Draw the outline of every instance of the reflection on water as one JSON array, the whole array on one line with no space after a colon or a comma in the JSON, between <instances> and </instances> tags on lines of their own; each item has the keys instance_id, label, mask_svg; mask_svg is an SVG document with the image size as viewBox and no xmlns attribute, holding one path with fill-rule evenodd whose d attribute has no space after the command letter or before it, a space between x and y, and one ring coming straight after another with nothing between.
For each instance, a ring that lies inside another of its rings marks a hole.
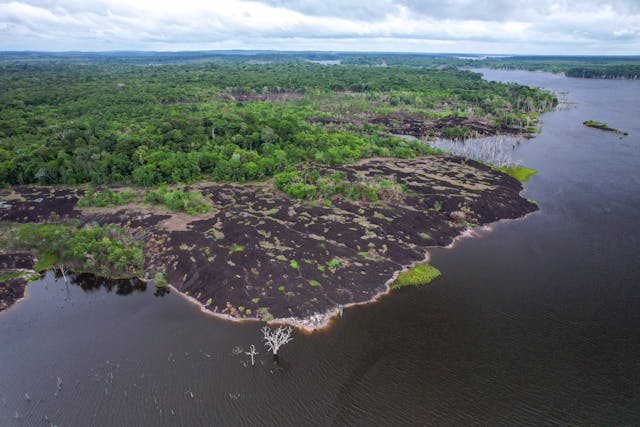
<instances>
[{"instance_id":1,"label":"reflection on water","mask_svg":"<svg viewBox=\"0 0 640 427\"><path fill-rule=\"evenodd\" d=\"M86 292L94 292L99 290L103 290L109 293L113 292L117 295L125 296L135 292L146 292L147 288L147 283L137 278L123 279L109 279L85 273L79 274L71 274L67 273L66 276L57 270L52 273L56 279L64 281L66 292L69 293L69 285L79 287ZM158 287L154 286L154 297L163 297L171 292L169 286Z\"/></svg>"},{"instance_id":2,"label":"reflection on water","mask_svg":"<svg viewBox=\"0 0 640 427\"><path fill-rule=\"evenodd\" d=\"M79 287L86 292L93 292L102 289L109 293L114 292L118 295L128 295L134 292L146 292L146 283L138 279L122 279L116 280L103 278L90 274L79 274L77 275L67 275L70 283ZM61 278L62 274L56 274L56 278Z\"/></svg>"},{"instance_id":3,"label":"reflection on water","mask_svg":"<svg viewBox=\"0 0 640 427\"><path fill-rule=\"evenodd\" d=\"M170 290L168 286L164 286L162 287L155 287L155 289L154 296L159 297L164 297L164 296L169 294L170 292Z\"/></svg>"}]
</instances>

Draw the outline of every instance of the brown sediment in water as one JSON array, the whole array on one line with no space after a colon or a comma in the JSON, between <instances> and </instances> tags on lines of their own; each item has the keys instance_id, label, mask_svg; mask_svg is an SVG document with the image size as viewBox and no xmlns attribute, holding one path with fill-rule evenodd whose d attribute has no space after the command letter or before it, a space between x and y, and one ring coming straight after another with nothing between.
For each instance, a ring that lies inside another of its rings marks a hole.
<instances>
[{"instance_id":1,"label":"brown sediment in water","mask_svg":"<svg viewBox=\"0 0 640 427\"><path fill-rule=\"evenodd\" d=\"M214 209L206 214L188 217L145 205L129 205L104 209L77 209L75 202L83 190L16 186L10 208L0 209L0 221L23 222L40 222L48 220L47 212L56 211L58 217L119 224L144 240L147 272L166 271L169 283L178 291L214 315L237 320L261 320L291 324L309 331L325 327L343 308L372 301L389 292L389 285L401 270L426 259L428 248L448 245L469 227L523 216L538 208L520 196L521 182L478 162L455 156L426 156L412 159L377 158L342 166L313 166L326 172L343 171L351 181L388 177L407 187L399 198L371 203L333 198L330 205L317 201L295 200L278 191L269 183L235 185L202 183L192 186L211 200Z\"/></svg>"}]
</instances>

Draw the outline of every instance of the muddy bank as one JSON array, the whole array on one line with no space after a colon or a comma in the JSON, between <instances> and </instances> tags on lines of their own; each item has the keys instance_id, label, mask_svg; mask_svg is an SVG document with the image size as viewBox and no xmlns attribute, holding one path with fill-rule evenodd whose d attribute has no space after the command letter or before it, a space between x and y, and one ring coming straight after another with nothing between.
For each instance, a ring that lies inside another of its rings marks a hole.
<instances>
[{"instance_id":1,"label":"muddy bank","mask_svg":"<svg viewBox=\"0 0 640 427\"><path fill-rule=\"evenodd\" d=\"M368 301L387 291L387 282L403 267L424 259L428 247L448 245L467 228L509 218L517 218L536 210L536 206L519 196L522 186L517 180L477 162L454 156L429 156L415 159L372 159L348 166L316 166L327 171L343 171L352 180L386 177L406 186L406 192L392 202L356 202L334 198L331 202L295 200L273 189L271 183L249 184L201 184L194 186L213 202L214 209L203 216L178 215L147 205L133 204L107 209L78 209L75 202L82 190L54 188L17 187L3 198L11 206L0 209L0 221L23 222L39 222L49 220L51 211L58 218L78 218L84 222L117 223L145 241L146 267L147 272L166 271L169 283L179 291L193 298L212 312L234 318L285 319L310 327L327 320L323 314L346 305Z\"/></svg>"}]
</instances>

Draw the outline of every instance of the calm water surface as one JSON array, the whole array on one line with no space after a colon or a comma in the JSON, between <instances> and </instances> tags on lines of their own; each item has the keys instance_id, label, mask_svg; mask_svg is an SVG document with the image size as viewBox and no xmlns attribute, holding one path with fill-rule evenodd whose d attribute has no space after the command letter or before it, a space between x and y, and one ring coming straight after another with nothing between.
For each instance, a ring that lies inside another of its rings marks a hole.
<instances>
[{"instance_id":1,"label":"calm water surface","mask_svg":"<svg viewBox=\"0 0 640 427\"><path fill-rule=\"evenodd\" d=\"M542 210L522 220L503 222L471 239L460 240L453 249L436 249L432 261L444 274L429 286L394 293L376 304L347 310L331 330L309 336L297 334L294 341L281 349L280 364L274 365L260 342L259 323L234 324L208 316L174 293L158 297L152 288L68 284L50 275L28 286L28 298L0 316L0 426L60 425L99 426L150 425L346 425L583 424L640 425L640 140L640 82L571 79L552 74L482 70L486 78L541 86L564 92L576 106L544 115L540 136L517 146L514 158L540 171L525 187L524 196L538 201ZM626 138L581 126L589 118L631 132ZM254 343L261 353L254 368L236 347Z\"/></svg>"}]
</instances>

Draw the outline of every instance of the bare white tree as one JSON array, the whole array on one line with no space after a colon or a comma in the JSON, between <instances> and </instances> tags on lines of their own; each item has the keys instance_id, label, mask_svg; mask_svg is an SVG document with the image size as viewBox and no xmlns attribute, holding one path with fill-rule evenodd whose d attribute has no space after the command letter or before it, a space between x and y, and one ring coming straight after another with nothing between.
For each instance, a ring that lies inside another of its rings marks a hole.
<instances>
[{"instance_id":1,"label":"bare white tree","mask_svg":"<svg viewBox=\"0 0 640 427\"><path fill-rule=\"evenodd\" d=\"M245 352L245 354L250 356L251 358L251 363L253 367L255 365L254 360L255 355L260 354L256 351L255 347L256 346L252 344L250 347L250 351L249 352Z\"/></svg>"},{"instance_id":2,"label":"bare white tree","mask_svg":"<svg viewBox=\"0 0 640 427\"><path fill-rule=\"evenodd\" d=\"M263 338L265 342L265 346L276 356L278 351L281 346L293 340L292 333L293 332L291 327L285 327L281 326L276 329L272 330L269 327L265 326L260 330L263 334Z\"/></svg>"},{"instance_id":3,"label":"bare white tree","mask_svg":"<svg viewBox=\"0 0 640 427\"><path fill-rule=\"evenodd\" d=\"M66 275L66 274L68 271L67 267L63 264L59 264L58 267L58 269L62 275L66 283L68 281Z\"/></svg>"}]
</instances>

